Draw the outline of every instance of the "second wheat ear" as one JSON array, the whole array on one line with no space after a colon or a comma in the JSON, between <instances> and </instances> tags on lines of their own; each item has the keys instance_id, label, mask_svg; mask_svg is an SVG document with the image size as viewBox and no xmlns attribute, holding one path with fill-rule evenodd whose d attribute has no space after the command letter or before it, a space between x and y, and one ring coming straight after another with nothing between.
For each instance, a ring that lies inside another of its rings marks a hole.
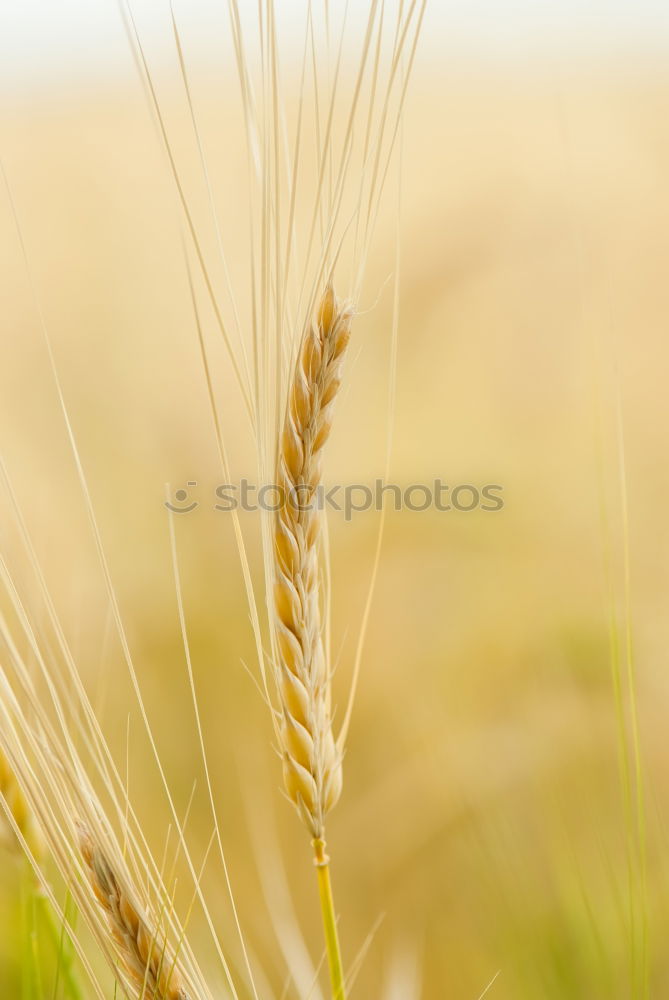
<instances>
[{"instance_id":1,"label":"second wheat ear","mask_svg":"<svg viewBox=\"0 0 669 1000\"><path fill-rule=\"evenodd\" d=\"M79 826L79 844L82 857L86 865L89 882L96 899L105 912L117 956L135 988L138 1000L194 1000L184 985L174 957L162 936L144 913L129 891L122 884L120 878L104 852L84 826Z\"/></svg>"},{"instance_id":2,"label":"second wheat ear","mask_svg":"<svg viewBox=\"0 0 669 1000\"><path fill-rule=\"evenodd\" d=\"M4 753L0 749L0 796L4 801L17 831L23 839L35 859L40 859L44 850L43 842L25 797ZM12 842L17 851L20 852L20 844L18 839L12 836ZM0 806L0 819L4 820L2 813L2 806Z\"/></svg>"},{"instance_id":3,"label":"second wheat ear","mask_svg":"<svg viewBox=\"0 0 669 1000\"><path fill-rule=\"evenodd\" d=\"M279 735L286 791L311 834L317 869L334 999L344 999L344 982L325 847L325 817L338 801L342 788L342 760L333 734L330 685L331 675L323 638L319 565L321 514L316 500L322 477L322 452L331 430L333 405L340 387L342 366L351 331L352 309L338 302L331 284L327 286L317 310L314 324L309 325L301 344L290 384L284 425L278 447L277 484L283 502L276 516L274 531L274 625L277 659L277 682L280 701Z\"/></svg>"}]
</instances>

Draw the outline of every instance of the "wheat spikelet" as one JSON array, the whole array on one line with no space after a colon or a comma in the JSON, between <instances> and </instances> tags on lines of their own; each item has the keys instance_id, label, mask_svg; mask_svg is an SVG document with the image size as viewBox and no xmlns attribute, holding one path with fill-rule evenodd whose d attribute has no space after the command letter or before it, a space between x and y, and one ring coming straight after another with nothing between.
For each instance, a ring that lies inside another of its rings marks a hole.
<instances>
[{"instance_id":1,"label":"wheat spikelet","mask_svg":"<svg viewBox=\"0 0 669 1000\"><path fill-rule=\"evenodd\" d=\"M137 990L138 1000L191 1000L176 968L174 958L163 938L159 939L158 932L122 884L102 849L95 843L87 828L79 825L79 846L88 871L89 881L97 900L106 913L108 923L118 956Z\"/></svg>"},{"instance_id":2,"label":"wheat spikelet","mask_svg":"<svg viewBox=\"0 0 669 1000\"><path fill-rule=\"evenodd\" d=\"M43 844L34 822L33 817L26 799L3 751L0 748L0 796L5 802L16 828L23 838L34 856L39 859L43 851ZM18 852L20 845L16 837L12 835L11 842Z\"/></svg>"},{"instance_id":3,"label":"wheat spikelet","mask_svg":"<svg viewBox=\"0 0 669 1000\"><path fill-rule=\"evenodd\" d=\"M321 452L331 430L332 407L340 385L342 361L350 335L352 309L341 306L329 284L318 307L316 322L308 327L302 342L289 389L288 402L277 462L277 482L283 501L274 525L274 622L278 658L277 671L280 700L280 737L286 790L316 841L323 839L325 815L338 801L342 784L341 757L333 737L330 703L330 676L323 643L319 593L319 555L320 513L314 500L321 481Z\"/></svg>"}]
</instances>

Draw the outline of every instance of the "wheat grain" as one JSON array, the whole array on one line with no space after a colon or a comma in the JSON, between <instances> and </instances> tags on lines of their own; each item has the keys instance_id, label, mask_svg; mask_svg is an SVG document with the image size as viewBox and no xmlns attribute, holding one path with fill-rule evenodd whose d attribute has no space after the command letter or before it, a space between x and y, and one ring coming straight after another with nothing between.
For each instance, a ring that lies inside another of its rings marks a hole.
<instances>
[{"instance_id":1,"label":"wheat grain","mask_svg":"<svg viewBox=\"0 0 669 1000\"><path fill-rule=\"evenodd\" d=\"M96 844L88 830L80 824L79 829L79 846L88 870L89 880L97 901L105 911L117 954L137 991L138 1000L193 1000L181 981L174 958L163 935L159 935L157 925L152 923L121 881L102 849Z\"/></svg>"},{"instance_id":2,"label":"wheat grain","mask_svg":"<svg viewBox=\"0 0 669 1000\"><path fill-rule=\"evenodd\" d=\"M287 410L278 453L277 482L283 501L276 516L274 534L274 622L278 660L277 671L281 710L280 736L286 789L315 840L323 839L325 815L338 801L342 784L341 756L333 737L330 700L330 674L323 642L319 591L319 543L321 514L315 501L321 478L321 452L331 430L332 407L340 385L342 361L350 335L352 310L339 304L329 284L318 307L316 322L308 327L301 345L289 390Z\"/></svg>"}]
</instances>

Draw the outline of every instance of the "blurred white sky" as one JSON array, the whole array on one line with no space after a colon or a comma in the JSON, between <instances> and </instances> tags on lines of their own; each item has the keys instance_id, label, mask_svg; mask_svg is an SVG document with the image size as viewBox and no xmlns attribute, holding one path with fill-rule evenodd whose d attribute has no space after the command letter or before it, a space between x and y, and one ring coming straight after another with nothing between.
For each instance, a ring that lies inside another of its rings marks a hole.
<instances>
[{"instance_id":1,"label":"blurred white sky","mask_svg":"<svg viewBox=\"0 0 669 1000\"><path fill-rule=\"evenodd\" d=\"M669 0L429 0L421 48L421 59L526 58L552 50L612 52L645 49L656 52L669 50ZM0 80L4 88L26 87L57 77L97 76L128 66L128 48L116 0L0 0ZM217 40L225 37L227 26L227 0L173 0L179 23L195 44L207 44L215 53ZM169 0L132 0L132 8L149 48L169 43ZM304 0L276 0L276 7L287 28L303 24ZM350 17L361 19L367 4L357 0L350 0ZM238 0L243 13L255 18L257 0ZM342 9L344 0L330 0L333 10Z\"/></svg>"}]
</instances>

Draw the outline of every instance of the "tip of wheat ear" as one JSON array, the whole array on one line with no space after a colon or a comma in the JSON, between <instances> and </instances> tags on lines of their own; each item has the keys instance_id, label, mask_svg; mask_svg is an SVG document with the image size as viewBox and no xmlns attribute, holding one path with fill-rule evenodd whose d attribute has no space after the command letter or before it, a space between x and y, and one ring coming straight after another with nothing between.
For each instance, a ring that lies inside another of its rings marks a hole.
<instances>
[{"instance_id":1,"label":"tip of wheat ear","mask_svg":"<svg viewBox=\"0 0 669 1000\"><path fill-rule=\"evenodd\" d=\"M323 838L325 814L337 803L342 787L341 757L333 736L330 703L330 676L323 643L319 588L319 547L321 514L315 501L321 478L321 455L331 429L333 405L340 387L342 365L351 330L352 309L340 303L329 283L316 309L315 320L305 331L289 387L286 414L279 447L276 479L285 501L276 516L274 528L274 626L278 659L277 677L280 700L280 738L286 791L315 839Z\"/></svg>"},{"instance_id":2,"label":"tip of wheat ear","mask_svg":"<svg viewBox=\"0 0 669 1000\"><path fill-rule=\"evenodd\" d=\"M105 913L116 952L137 991L137 997L143 1000L191 1000L175 967L174 957L167 947L166 941L121 883L111 864L86 827L80 824L78 828L80 850L94 895Z\"/></svg>"}]
</instances>

